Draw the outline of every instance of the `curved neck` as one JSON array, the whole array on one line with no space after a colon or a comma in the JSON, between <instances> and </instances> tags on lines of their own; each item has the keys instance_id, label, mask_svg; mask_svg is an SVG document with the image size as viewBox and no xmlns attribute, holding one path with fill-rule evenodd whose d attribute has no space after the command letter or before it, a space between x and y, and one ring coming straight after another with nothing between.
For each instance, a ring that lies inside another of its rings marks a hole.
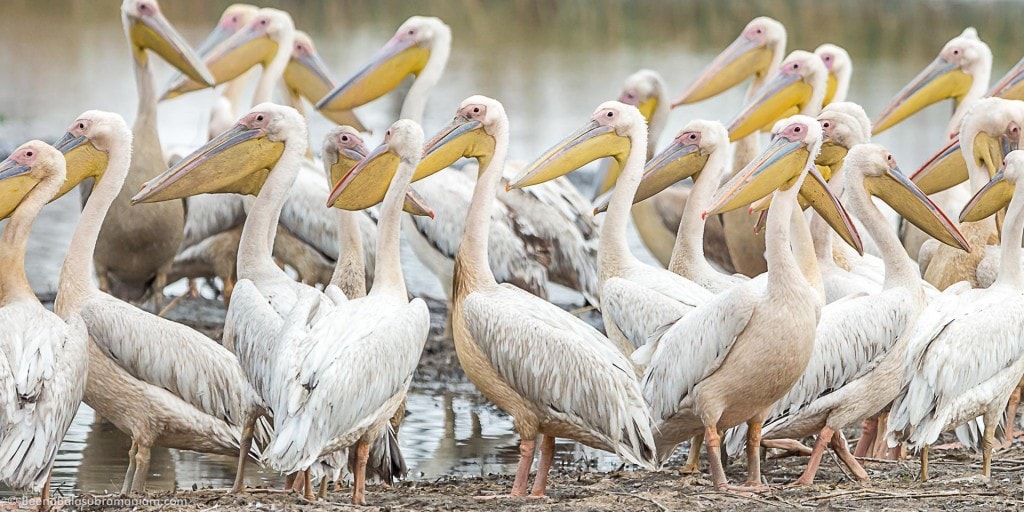
<instances>
[{"instance_id":1,"label":"curved neck","mask_svg":"<svg viewBox=\"0 0 1024 512\"><path fill-rule=\"evenodd\" d=\"M802 213L797 206L797 193L803 180L801 179L787 190L775 192L768 214L765 232L768 281L768 295L773 295L791 290L796 286L812 283L817 275L817 288L821 288L820 275L816 262L812 256L809 262L802 262L809 267L806 271L809 276L804 274L790 244L792 234L794 247L813 251L813 247L803 247L811 244L809 230Z\"/></svg>"},{"instance_id":2,"label":"curved neck","mask_svg":"<svg viewBox=\"0 0 1024 512\"><path fill-rule=\"evenodd\" d=\"M821 267L836 267L835 261L833 257L833 233L831 228L825 220L815 212L811 212L810 230L812 241L817 263Z\"/></svg>"},{"instance_id":3,"label":"curved neck","mask_svg":"<svg viewBox=\"0 0 1024 512\"><path fill-rule=\"evenodd\" d=\"M451 46L451 35L440 31L432 45L430 57L424 68L412 84L404 100L400 115L400 119L410 119L422 125L427 98L431 90L439 81L444 71L449 57Z\"/></svg>"},{"instance_id":4,"label":"curved neck","mask_svg":"<svg viewBox=\"0 0 1024 512\"><path fill-rule=\"evenodd\" d=\"M790 225L791 246L794 257L806 283L817 292L823 303L825 299L824 286L816 253L814 247L814 242L806 214L798 208L794 208L792 214Z\"/></svg>"},{"instance_id":5,"label":"curved neck","mask_svg":"<svg viewBox=\"0 0 1024 512\"><path fill-rule=\"evenodd\" d=\"M400 255L401 218L405 196L417 163L402 159L385 195L381 209L381 216L379 221L373 285L368 295L390 294L403 299L408 298L401 266Z\"/></svg>"},{"instance_id":6,"label":"curved neck","mask_svg":"<svg viewBox=\"0 0 1024 512\"><path fill-rule=\"evenodd\" d=\"M82 211L77 226L71 239L66 257L62 266L55 309L63 317L65 312L77 310L83 300L90 294L98 291L92 279L93 271L93 257L101 227L111 205L122 189L131 163L130 140L121 140L111 146L108 152L108 165L102 176L94 186Z\"/></svg>"},{"instance_id":7,"label":"curved neck","mask_svg":"<svg viewBox=\"0 0 1024 512\"><path fill-rule=\"evenodd\" d=\"M27 298L37 300L25 273L25 254L33 222L43 207L57 192L63 179L58 180L55 176L50 176L39 183L27 194L13 213L0 238L0 266L3 270L0 274L0 305Z\"/></svg>"},{"instance_id":8,"label":"curved neck","mask_svg":"<svg viewBox=\"0 0 1024 512\"><path fill-rule=\"evenodd\" d=\"M281 212L290 190L298 173L306 146L306 140L287 140L284 153L270 173L256 198L243 226L237 257L237 271L239 279L250 279L254 280L285 275L282 269L276 265L272 257L272 249Z\"/></svg>"},{"instance_id":9,"label":"curved neck","mask_svg":"<svg viewBox=\"0 0 1024 512\"><path fill-rule=\"evenodd\" d=\"M960 100L955 107L947 128L947 134L952 137L959 132L963 120L966 115L978 100L984 97L989 87L991 71L991 64L987 67L983 67L973 78L971 86L968 91Z\"/></svg>"},{"instance_id":10,"label":"curved neck","mask_svg":"<svg viewBox=\"0 0 1024 512\"><path fill-rule=\"evenodd\" d=\"M895 286L901 286L913 289L920 289L921 285L919 273L896 233L889 224L882 213L870 198L863 185L863 176L858 174L859 180L852 174L845 190L851 212L862 224L878 248L885 270L883 289L887 289Z\"/></svg>"},{"instance_id":11,"label":"curved neck","mask_svg":"<svg viewBox=\"0 0 1024 512\"><path fill-rule=\"evenodd\" d=\"M463 288L459 282L461 276L470 279L473 285L469 288L478 288L482 286L496 286L497 284L489 265L488 248L491 215L498 187L501 182L509 144L508 121L495 125L495 145L494 152L489 162L479 162L483 170L478 177L471 201L461 242L456 257L456 288Z\"/></svg>"},{"instance_id":12,"label":"curved neck","mask_svg":"<svg viewBox=\"0 0 1024 512\"><path fill-rule=\"evenodd\" d=\"M622 168L615 187L610 198L606 216L602 224L599 245L599 261L623 261L634 258L628 247L627 236L627 231L633 200L641 180L645 161L645 149L647 145L647 137L646 130L635 130L630 136L630 151Z\"/></svg>"},{"instance_id":13,"label":"curved neck","mask_svg":"<svg viewBox=\"0 0 1024 512\"><path fill-rule=\"evenodd\" d=\"M1009 286L1016 290L1024 289L1024 278L1021 273L1021 255L1022 233L1024 229L1024 192L1016 190L1007 209L1000 241L1001 268L995 284Z\"/></svg>"},{"instance_id":14,"label":"curved neck","mask_svg":"<svg viewBox=\"0 0 1024 512\"><path fill-rule=\"evenodd\" d=\"M157 110L157 95L155 87L155 78L150 66L148 57L145 51L133 51L134 59L134 73L137 85L138 101L137 114L132 128L133 136L133 145L142 148L156 148L162 152L158 131ZM146 180L147 176L140 175L139 179Z\"/></svg>"},{"instance_id":15,"label":"curved neck","mask_svg":"<svg viewBox=\"0 0 1024 512\"><path fill-rule=\"evenodd\" d=\"M668 268L675 273L692 280L699 274L718 273L705 259L703 243L705 224L702 214L710 205L714 193L720 184L721 177L725 170L727 157L726 144L722 144L710 156L691 190L682 214Z\"/></svg>"},{"instance_id":16,"label":"curved neck","mask_svg":"<svg viewBox=\"0 0 1024 512\"><path fill-rule=\"evenodd\" d=\"M357 217L363 213L339 209L337 215L339 224L338 237L339 246L338 257L330 283L340 288L349 299L366 296L365 264L362 239Z\"/></svg>"},{"instance_id":17,"label":"curved neck","mask_svg":"<svg viewBox=\"0 0 1024 512\"><path fill-rule=\"evenodd\" d=\"M253 105L257 105L265 102L272 102L274 88L280 81L290 58L291 52L294 45L294 31L284 30L278 42L278 51L270 63L265 66L258 83L253 98Z\"/></svg>"}]
</instances>

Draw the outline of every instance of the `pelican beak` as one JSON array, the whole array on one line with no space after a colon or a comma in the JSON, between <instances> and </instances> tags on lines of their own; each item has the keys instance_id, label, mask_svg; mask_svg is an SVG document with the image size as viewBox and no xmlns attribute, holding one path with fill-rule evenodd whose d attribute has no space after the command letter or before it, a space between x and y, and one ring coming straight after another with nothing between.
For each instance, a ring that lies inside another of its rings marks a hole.
<instances>
[{"instance_id":1,"label":"pelican beak","mask_svg":"<svg viewBox=\"0 0 1024 512\"><path fill-rule=\"evenodd\" d=\"M567 174L597 159L605 157L613 157L621 169L632 145L627 137L617 134L615 128L592 121L557 144L525 168L518 179L507 185L508 189L521 188L546 182Z\"/></svg>"},{"instance_id":2,"label":"pelican beak","mask_svg":"<svg viewBox=\"0 0 1024 512\"><path fill-rule=\"evenodd\" d=\"M938 57L901 90L873 124L873 134L877 135L926 107L941 100L952 98L959 102L969 89L973 80L971 76L960 69L958 65Z\"/></svg>"},{"instance_id":3,"label":"pelican beak","mask_svg":"<svg viewBox=\"0 0 1024 512\"><path fill-rule=\"evenodd\" d=\"M822 107L826 106L831 103L833 99L838 88L838 80L833 72L830 70L827 77L825 97L823 98Z\"/></svg>"},{"instance_id":4,"label":"pelican beak","mask_svg":"<svg viewBox=\"0 0 1024 512\"><path fill-rule=\"evenodd\" d=\"M300 53L294 52L285 69L283 77L286 86L297 95L314 104L335 88L334 82L330 77L327 67L317 53ZM367 131L365 127L351 110L322 110L322 114L336 124L351 126L361 132Z\"/></svg>"},{"instance_id":5,"label":"pelican beak","mask_svg":"<svg viewBox=\"0 0 1024 512\"><path fill-rule=\"evenodd\" d=\"M320 111L349 110L370 102L396 88L406 76L419 74L425 67L430 55L429 49L420 46L415 39L400 34L395 36L373 56L370 63L344 84L338 87L319 100L315 107Z\"/></svg>"},{"instance_id":6,"label":"pelican beak","mask_svg":"<svg viewBox=\"0 0 1024 512\"><path fill-rule=\"evenodd\" d=\"M705 213L710 214L724 213L748 205L769 195L777 189L792 186L810 159L810 153L804 141L791 141L785 137L777 136L765 150L718 190L713 198L712 205Z\"/></svg>"},{"instance_id":7,"label":"pelican beak","mask_svg":"<svg viewBox=\"0 0 1024 512\"><path fill-rule=\"evenodd\" d=\"M1004 169L1000 169L984 187L976 193L961 212L960 217L960 222L976 222L984 219L1007 207L1013 195L1014 187L1009 182L1005 180Z\"/></svg>"},{"instance_id":8,"label":"pelican beak","mask_svg":"<svg viewBox=\"0 0 1024 512\"><path fill-rule=\"evenodd\" d=\"M270 171L284 152L284 143L270 140L264 128L251 128L238 123L186 157L160 175L143 184L142 188L132 199L132 204L163 201L191 196L204 193L232 193L257 195Z\"/></svg>"},{"instance_id":9,"label":"pelican beak","mask_svg":"<svg viewBox=\"0 0 1024 512\"><path fill-rule=\"evenodd\" d=\"M835 143L831 138L827 138L822 142L821 150L815 159L815 163L819 168L827 179L831 180L831 169L840 167L842 164L849 149ZM826 172L823 167L828 168Z\"/></svg>"},{"instance_id":10,"label":"pelican beak","mask_svg":"<svg viewBox=\"0 0 1024 512\"><path fill-rule=\"evenodd\" d=\"M493 153L496 143L495 139L486 133L481 122L477 120L471 120L458 115L453 121L425 144L424 154L415 172L413 180L419 180L431 175L447 167L461 158L477 158L480 162L480 170L485 169Z\"/></svg>"},{"instance_id":11,"label":"pelican beak","mask_svg":"<svg viewBox=\"0 0 1024 512\"><path fill-rule=\"evenodd\" d=\"M689 178L698 179L710 155L701 152L697 144L688 143L677 140L649 161L645 167L645 171L634 199L634 203L645 200L677 182Z\"/></svg>"},{"instance_id":12,"label":"pelican beak","mask_svg":"<svg viewBox=\"0 0 1024 512\"><path fill-rule=\"evenodd\" d=\"M365 209L381 202L399 165L400 157L391 150L388 144L384 142L348 171L334 187L327 201L327 206L354 211Z\"/></svg>"},{"instance_id":13,"label":"pelican beak","mask_svg":"<svg viewBox=\"0 0 1024 512\"><path fill-rule=\"evenodd\" d=\"M847 244L857 250L859 254L863 255L863 245L860 236L846 210L841 204L817 166L812 166L801 186L799 198L807 202L832 228Z\"/></svg>"},{"instance_id":14,"label":"pelican beak","mask_svg":"<svg viewBox=\"0 0 1024 512\"><path fill-rule=\"evenodd\" d=\"M136 58L141 62L146 62L145 50L150 50L158 54L167 62L190 78L206 87L214 86L214 79L210 72L193 50L160 12L151 14L142 16L127 16L128 33Z\"/></svg>"},{"instance_id":15,"label":"pelican beak","mask_svg":"<svg viewBox=\"0 0 1024 512\"><path fill-rule=\"evenodd\" d=\"M806 210L811 204L810 197L822 197L825 191L822 188L826 182L831 181L832 171L831 167L820 165L816 163L816 169L823 181L816 179L805 179L801 186L800 192L797 198L801 210ZM773 197L769 195L751 204L749 208L749 213L762 212L766 211L770 207ZM758 223L763 224L765 219L761 218ZM755 229L759 232L763 225Z\"/></svg>"},{"instance_id":16,"label":"pelican beak","mask_svg":"<svg viewBox=\"0 0 1024 512\"><path fill-rule=\"evenodd\" d=\"M811 100L812 88L799 73L784 69L778 73L747 102L744 108L729 125L729 135L731 141L736 141L764 127L768 127L777 120L797 113Z\"/></svg>"},{"instance_id":17,"label":"pelican beak","mask_svg":"<svg viewBox=\"0 0 1024 512\"><path fill-rule=\"evenodd\" d=\"M637 101L637 97L635 94L631 96L628 92L624 92L618 99L619 102L637 107L637 108L647 121L650 122L659 104L657 96L652 96L642 101Z\"/></svg>"},{"instance_id":18,"label":"pelican beak","mask_svg":"<svg viewBox=\"0 0 1024 512\"><path fill-rule=\"evenodd\" d=\"M330 165L330 183L332 187L342 181L345 177L357 164L368 156L368 151L361 143L357 148L344 148L339 151L337 161ZM417 193L410 187L407 192L403 209L410 214L418 216L434 216L433 211L423 197Z\"/></svg>"},{"instance_id":19,"label":"pelican beak","mask_svg":"<svg viewBox=\"0 0 1024 512\"><path fill-rule=\"evenodd\" d=\"M163 94L159 100L171 99L185 93L203 89L204 87L195 81L190 79L180 72L176 72L169 83L171 84ZM237 31L226 26L218 25L207 36L195 50L195 53L203 59L218 45Z\"/></svg>"},{"instance_id":20,"label":"pelican beak","mask_svg":"<svg viewBox=\"0 0 1024 512\"><path fill-rule=\"evenodd\" d=\"M954 138L949 144L933 156L915 172L911 175L911 179L925 194L932 194L946 190L963 182L968 179L968 170L961 149L961 144L959 138Z\"/></svg>"},{"instance_id":21,"label":"pelican beak","mask_svg":"<svg viewBox=\"0 0 1024 512\"><path fill-rule=\"evenodd\" d=\"M890 167L882 176L864 178L864 185L867 192L881 199L902 216L930 236L948 245L970 252L970 244L940 208L897 167Z\"/></svg>"},{"instance_id":22,"label":"pelican beak","mask_svg":"<svg viewBox=\"0 0 1024 512\"><path fill-rule=\"evenodd\" d=\"M989 97L999 97L1007 99L1020 100L1024 99L1024 59L1022 59L1001 79L999 80L988 94Z\"/></svg>"},{"instance_id":23,"label":"pelican beak","mask_svg":"<svg viewBox=\"0 0 1024 512\"><path fill-rule=\"evenodd\" d=\"M69 132L54 144L55 148L63 153L66 161L67 174L66 179L54 199L59 198L88 178L101 179L108 167L108 154L96 148L86 136L77 136Z\"/></svg>"},{"instance_id":24,"label":"pelican beak","mask_svg":"<svg viewBox=\"0 0 1024 512\"><path fill-rule=\"evenodd\" d=\"M0 163L0 220L9 217L29 193L40 181L31 176L31 167L19 163L9 158Z\"/></svg>"},{"instance_id":25,"label":"pelican beak","mask_svg":"<svg viewBox=\"0 0 1024 512\"><path fill-rule=\"evenodd\" d=\"M772 56L771 51L760 43L741 34L738 38L731 43L722 53L718 55L697 79L677 100L672 103L673 108L685 104L695 103L719 94L737 85L749 77L762 74L766 71L771 62Z\"/></svg>"}]
</instances>

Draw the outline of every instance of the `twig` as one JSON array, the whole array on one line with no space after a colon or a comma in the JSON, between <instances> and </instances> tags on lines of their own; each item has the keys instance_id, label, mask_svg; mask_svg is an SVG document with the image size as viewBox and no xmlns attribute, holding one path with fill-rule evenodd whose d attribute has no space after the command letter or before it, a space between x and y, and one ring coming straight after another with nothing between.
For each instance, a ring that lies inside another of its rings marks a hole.
<instances>
[{"instance_id":1,"label":"twig","mask_svg":"<svg viewBox=\"0 0 1024 512\"><path fill-rule=\"evenodd\" d=\"M823 500L855 494L871 493L876 492L875 490L866 488L847 490L820 495L805 499L801 503L805 502Z\"/></svg>"},{"instance_id":2,"label":"twig","mask_svg":"<svg viewBox=\"0 0 1024 512\"><path fill-rule=\"evenodd\" d=\"M881 459L877 458L861 457L856 457L857 460L865 462L874 462L881 463L896 464L902 461L897 460Z\"/></svg>"},{"instance_id":3,"label":"twig","mask_svg":"<svg viewBox=\"0 0 1024 512\"><path fill-rule=\"evenodd\" d=\"M720 492L716 492L715 496L731 497L736 498L749 500L773 507L778 507L781 503L766 500L753 495L749 495L740 493ZM705 493L699 493L698 496L711 496Z\"/></svg>"},{"instance_id":4,"label":"twig","mask_svg":"<svg viewBox=\"0 0 1024 512\"><path fill-rule=\"evenodd\" d=\"M995 492L971 492L950 491L946 492L939 492L912 494L888 493L878 496L869 496L854 498L850 500L863 500L886 499L894 497L898 497L902 499L917 499L945 497L976 496L997 496L1000 494Z\"/></svg>"},{"instance_id":5,"label":"twig","mask_svg":"<svg viewBox=\"0 0 1024 512\"><path fill-rule=\"evenodd\" d=\"M612 491L597 491L599 492L603 492L614 495L638 499L644 501L648 502L658 507L662 511L666 512L670 509L653 498L649 498L642 496L634 494Z\"/></svg>"}]
</instances>

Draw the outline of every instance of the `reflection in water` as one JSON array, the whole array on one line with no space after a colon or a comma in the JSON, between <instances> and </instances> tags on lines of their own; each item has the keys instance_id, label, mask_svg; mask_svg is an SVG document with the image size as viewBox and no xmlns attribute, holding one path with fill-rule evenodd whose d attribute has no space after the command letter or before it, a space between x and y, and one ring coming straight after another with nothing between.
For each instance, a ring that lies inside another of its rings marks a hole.
<instances>
[{"instance_id":1,"label":"reflection in water","mask_svg":"<svg viewBox=\"0 0 1024 512\"><path fill-rule=\"evenodd\" d=\"M469 384L448 386L444 389L415 389L410 392L406 417L400 432L401 446L410 470L410 479L433 479L447 475L477 476L514 472L518 457L518 436L513 432L510 418L491 406ZM108 422L97 421L92 410L83 404L62 445L54 470L52 484L55 492L70 494L79 492L106 493L119 491L127 469L130 439ZM153 447L151 458L151 473L147 482L147 491L159 491L194 487L228 488L233 483L236 460L230 457ZM616 456L560 440L558 447L560 461L581 462L594 469L609 470L621 464ZM247 469L247 486L282 487L284 478L273 471L251 463ZM17 494L0 488L0 496L12 496Z\"/></svg>"},{"instance_id":2,"label":"reflection in water","mask_svg":"<svg viewBox=\"0 0 1024 512\"><path fill-rule=\"evenodd\" d=\"M289 0L260 2L292 11L297 27L310 33L337 81L352 75L410 14L441 16L453 30L452 59L428 106L424 124L428 135L448 122L456 105L469 94L483 93L502 100L511 117L511 156L529 160L580 125L599 102L617 97L622 79L643 66L660 71L675 96L757 15L770 15L789 28L789 49L811 49L826 41L846 47L855 62L850 97L876 115L888 100L936 55L944 43L972 24L994 52L993 74L998 77L1024 53L1024 31L1019 30L1019 3L998 1L812 2L801 0L716 1L544 0L410 2L398 0ZM135 84L118 12L120 0L4 0L0 26L0 69L7 70L0 92L0 154L33 137L54 140L81 111L97 108L119 112L131 122L136 108ZM518 455L511 422L467 385L451 388L416 382L400 437L413 478L512 472ZM54 487L62 492L119 490L127 466L128 438L106 423L95 423L92 411L83 406L63 445L54 474ZM77 194L70 194L44 210L34 229L27 257L29 278L38 293L51 296L79 207ZM229 487L235 470L232 458L153 448L150 490L193 486ZM913 169L944 144L949 111L946 106L930 108L876 139L890 148L906 169ZM205 138L207 116L215 94L208 90L161 104L159 111L161 138L168 146L197 147ZM161 0L163 11L189 41L198 42L232 0ZM743 86L713 99L672 111L662 140L665 144L686 121L696 118L728 120L743 99ZM402 94L396 92L357 111L377 139L398 113ZM436 280L403 245L402 259L411 294L441 295ZM617 457L565 443L557 460L605 470L617 466ZM280 476L249 465L248 485L281 485ZM312 139L318 142L331 125L315 113L310 119ZM168 67L157 59L155 64L160 81L169 77ZM631 236L634 252L651 262L635 236ZM577 301L563 292L551 295L560 304Z\"/></svg>"}]
</instances>

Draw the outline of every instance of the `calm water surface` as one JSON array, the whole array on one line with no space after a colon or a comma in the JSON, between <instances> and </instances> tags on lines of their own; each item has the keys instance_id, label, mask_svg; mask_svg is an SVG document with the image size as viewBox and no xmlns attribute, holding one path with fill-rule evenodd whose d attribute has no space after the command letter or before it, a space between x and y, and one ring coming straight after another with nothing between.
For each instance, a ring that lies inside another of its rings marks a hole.
<instances>
[{"instance_id":1,"label":"calm water surface","mask_svg":"<svg viewBox=\"0 0 1024 512\"><path fill-rule=\"evenodd\" d=\"M441 16L453 29L453 49L449 65L426 110L425 127L428 136L447 123L461 99L478 92L503 101L512 122L511 157L530 159L584 123L599 102L617 97L622 81L637 68L652 68L664 75L673 96L679 94L705 66L756 15L774 16L789 28L789 49L812 49L827 41L847 47L856 65L849 98L862 104L873 117L891 97L935 56L946 41L972 25L991 46L995 57L993 73L997 79L1024 54L1024 32L1019 30L1020 2L919 2L698 1L694 2L594 0L481 2L477 0L419 2L350 0L260 2L290 10L298 27L310 33L338 82L353 74L410 14ZM54 139L85 109L112 110L133 120L137 102L129 55L121 27L118 0L5 0L0 18L0 70L0 153L30 138ZM517 453L509 419L488 404L469 385L449 387L418 382L402 432L402 445L415 478L511 472ZM67 437L53 477L63 492L118 490L127 464L128 439L107 424L94 422L92 411L84 406ZM51 293L78 213L78 195L72 193L47 208L35 225L28 258L30 280L38 293ZM227 458L154 448L150 489L230 484L234 462ZM903 169L914 169L942 145L951 104L932 107L876 139L895 153ZM160 134L165 147L196 147L205 140L206 120L216 93L205 90L159 106ZM198 43L231 1L165 0L160 2L167 17L190 42ZM743 87L710 100L674 110L660 139L662 147L686 121L695 117L728 121L742 103ZM366 125L377 133L369 141L372 146L399 111L402 94L392 94L358 111ZM402 254L411 293L440 296L442 290L409 252ZM567 443L559 448L576 456L560 458L603 469L616 465L615 458ZM319 141L331 124L315 113L311 116L312 140ZM277 484L279 476L252 470L249 483ZM158 84L169 78L170 69L157 59ZM558 302L574 302L574 295L555 292ZM651 260L634 238L634 248L643 259Z\"/></svg>"}]
</instances>

